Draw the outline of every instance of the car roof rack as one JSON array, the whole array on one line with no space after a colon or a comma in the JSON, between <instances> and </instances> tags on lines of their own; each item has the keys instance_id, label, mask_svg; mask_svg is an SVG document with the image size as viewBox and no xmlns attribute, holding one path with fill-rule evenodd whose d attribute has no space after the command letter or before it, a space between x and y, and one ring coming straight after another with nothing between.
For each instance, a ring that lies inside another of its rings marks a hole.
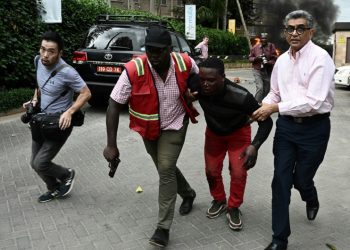
<instances>
[{"instance_id":1,"label":"car roof rack","mask_svg":"<svg viewBox=\"0 0 350 250\"><path fill-rule=\"evenodd\" d=\"M148 25L153 25L151 24L158 25L164 27L173 31L175 30L171 23L166 20L162 20L157 18L144 15L115 15L105 14L101 14L99 15L98 15L96 20L100 25L101 23L108 24L114 24L112 23L121 24L127 24L134 23Z\"/></svg>"}]
</instances>

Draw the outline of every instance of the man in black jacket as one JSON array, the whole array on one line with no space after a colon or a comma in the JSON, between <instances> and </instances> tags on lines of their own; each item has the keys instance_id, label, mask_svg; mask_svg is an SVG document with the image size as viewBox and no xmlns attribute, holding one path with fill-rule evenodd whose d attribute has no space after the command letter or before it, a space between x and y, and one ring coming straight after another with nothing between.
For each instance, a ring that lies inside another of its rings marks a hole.
<instances>
[{"instance_id":1,"label":"man in black jacket","mask_svg":"<svg viewBox=\"0 0 350 250\"><path fill-rule=\"evenodd\" d=\"M243 203L243 199L247 175L247 171L255 165L257 158L257 152L262 143L267 139L272 127L272 119L270 118L258 123L259 127L256 136L252 142L251 138L250 115L260 107L255 97L244 88L233 82L225 78L224 65L221 59L211 58L199 64L199 75L193 75L188 82L189 87L191 91L190 96L198 100L204 112L207 125L204 150L206 175L213 200L211 205L207 211L207 218L215 218L225 211L227 211L227 217L229 221L229 227L233 230L238 230L242 229L241 213L239 207ZM229 169L231 178L230 189L230 194L227 201L222 178L223 161L225 156L228 152L229 162Z\"/></svg>"}]
</instances>

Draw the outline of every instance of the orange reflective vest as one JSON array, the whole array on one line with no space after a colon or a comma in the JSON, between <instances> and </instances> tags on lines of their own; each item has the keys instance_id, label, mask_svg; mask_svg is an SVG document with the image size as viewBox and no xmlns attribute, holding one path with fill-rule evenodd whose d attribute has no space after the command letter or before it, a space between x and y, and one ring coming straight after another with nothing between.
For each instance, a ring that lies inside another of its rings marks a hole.
<instances>
[{"instance_id":1,"label":"orange reflective vest","mask_svg":"<svg viewBox=\"0 0 350 250\"><path fill-rule=\"evenodd\" d=\"M127 72L132 89L130 98L129 99L129 106L130 122L129 127L140 134L144 138L150 140L154 140L158 138L160 134L160 126L159 103L157 90L153 78L150 68L148 64L146 55L139 56L141 57L136 58L124 65ZM184 97L187 86L186 82L189 76L192 66L191 61L188 55L173 52L171 55L175 63L175 71L177 82L179 88L181 101L187 114L193 123L198 123L195 118L198 114L197 110L191 104L190 106L186 104Z\"/></svg>"}]
</instances>

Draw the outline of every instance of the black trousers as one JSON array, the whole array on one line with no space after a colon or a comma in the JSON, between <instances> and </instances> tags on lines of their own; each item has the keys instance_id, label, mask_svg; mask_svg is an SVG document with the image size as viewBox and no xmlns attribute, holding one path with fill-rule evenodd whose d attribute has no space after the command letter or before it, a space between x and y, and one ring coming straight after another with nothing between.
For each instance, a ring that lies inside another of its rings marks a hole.
<instances>
[{"instance_id":1,"label":"black trousers","mask_svg":"<svg viewBox=\"0 0 350 250\"><path fill-rule=\"evenodd\" d=\"M46 184L48 190L53 191L59 187L61 181L65 179L69 174L68 168L56 164L52 161L57 154L65 143L72 131L72 127L68 128L63 131L59 131L57 136L50 138L45 138L40 128L34 126L34 124L31 124L32 140L32 148L31 165L32 167Z\"/></svg>"},{"instance_id":2,"label":"black trousers","mask_svg":"<svg viewBox=\"0 0 350 250\"><path fill-rule=\"evenodd\" d=\"M299 192L303 201L310 201L317 198L317 193L313 179L317 170L324 158L330 134L330 119L326 116L316 120L312 119L298 122L292 119L280 115L276 123L276 130L273 144L274 164L274 174L272 184L272 219L273 241L280 244L287 244L290 233L289 208L291 193L291 188L294 186Z\"/></svg>"}]
</instances>

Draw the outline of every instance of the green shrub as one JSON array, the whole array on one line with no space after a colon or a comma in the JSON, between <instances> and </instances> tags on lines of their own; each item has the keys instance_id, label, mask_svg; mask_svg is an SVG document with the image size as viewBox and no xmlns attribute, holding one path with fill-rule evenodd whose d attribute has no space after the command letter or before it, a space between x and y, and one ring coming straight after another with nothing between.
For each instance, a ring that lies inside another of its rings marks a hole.
<instances>
[{"instance_id":1,"label":"green shrub","mask_svg":"<svg viewBox=\"0 0 350 250\"><path fill-rule=\"evenodd\" d=\"M43 32L50 29L59 32L65 42L65 47L63 55L63 59L70 63L73 51L80 47L88 29L95 21L98 14L119 14L123 15L130 14L139 14L156 17L148 12L132 10L124 10L108 7L105 0L62 0L62 24L46 24L41 22L38 12L37 4L41 0L16 0L6 1L4 0L0 2L0 13L5 13L0 20L0 89L10 89L22 87L32 87L34 84L34 71L33 58L38 52L40 41L40 37ZM248 46L245 39L224 31L201 27L203 26L197 25L197 41L189 41L193 47L201 41L204 35L208 35L210 39L209 46L209 54L216 55L248 54ZM171 22L177 31L183 34L185 33L185 26L183 21L178 21L172 20Z\"/></svg>"},{"instance_id":2,"label":"green shrub","mask_svg":"<svg viewBox=\"0 0 350 250\"><path fill-rule=\"evenodd\" d=\"M25 1L19 0L12 0L10 1L0 1L0 13L2 13L0 20L0 85L6 88L13 87L19 87L24 82L31 82L32 78L30 72L33 72L33 56L38 50L36 43L36 34L38 34L39 22L37 12L36 0L29 0Z\"/></svg>"},{"instance_id":3,"label":"green shrub","mask_svg":"<svg viewBox=\"0 0 350 250\"><path fill-rule=\"evenodd\" d=\"M205 35L209 37L209 54L218 55L245 55L249 54L249 48L246 40L244 37L240 37L232 33L210 28L203 27L200 25L196 25L196 40L189 41L190 45L194 48L202 40ZM185 24L181 21L172 20L171 22L174 27L177 31L181 33L185 36Z\"/></svg>"},{"instance_id":4,"label":"green shrub","mask_svg":"<svg viewBox=\"0 0 350 250\"><path fill-rule=\"evenodd\" d=\"M19 89L14 89L7 91L0 91L0 113L9 111L9 110L17 108L20 108L24 102L29 101L33 96L34 90L29 88L17 88Z\"/></svg>"},{"instance_id":5,"label":"green shrub","mask_svg":"<svg viewBox=\"0 0 350 250\"><path fill-rule=\"evenodd\" d=\"M62 23L52 24L41 23L40 34L48 30L53 30L57 32L61 35L64 40L64 47L63 59L70 63L72 58L72 52L80 47L87 32L89 28L95 21L98 14L109 14L113 13L113 9L109 8L105 0L62 0ZM38 42L40 42L40 36L37 40L37 47L39 46Z\"/></svg>"}]
</instances>

